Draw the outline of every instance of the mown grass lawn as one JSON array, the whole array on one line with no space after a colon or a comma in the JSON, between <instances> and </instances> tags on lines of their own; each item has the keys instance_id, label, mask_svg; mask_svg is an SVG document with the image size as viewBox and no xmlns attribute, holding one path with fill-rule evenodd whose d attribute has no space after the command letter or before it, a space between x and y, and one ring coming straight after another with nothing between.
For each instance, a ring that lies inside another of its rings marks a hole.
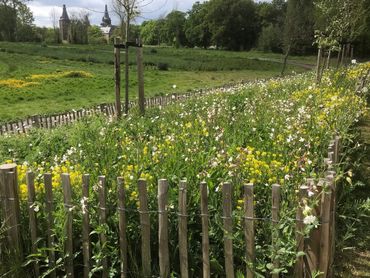
<instances>
[{"instance_id":1,"label":"mown grass lawn","mask_svg":"<svg viewBox=\"0 0 370 278\"><path fill-rule=\"evenodd\" d=\"M37 44L19 44L0 42L0 123L36 114L46 114L85 107L107 102L114 102L113 56L112 46L50 46L44 47ZM211 50L160 48L149 47L144 49L144 56L146 68L145 77L146 96L151 96L172 93L183 92L193 89L212 87L235 82L253 80L257 78L267 78L278 75L281 69L281 63L257 60L258 57L264 58L279 59L279 55L254 52L231 52ZM137 90L137 73L134 65L136 52L132 50L130 56L131 71L130 76L130 99L136 98ZM306 69L296 66L289 66L287 72L301 72ZM159 63L168 65L168 71L161 71L156 68ZM301 62L306 64L313 61L310 57L303 57ZM83 71L83 76L74 74Z\"/></svg>"}]
</instances>

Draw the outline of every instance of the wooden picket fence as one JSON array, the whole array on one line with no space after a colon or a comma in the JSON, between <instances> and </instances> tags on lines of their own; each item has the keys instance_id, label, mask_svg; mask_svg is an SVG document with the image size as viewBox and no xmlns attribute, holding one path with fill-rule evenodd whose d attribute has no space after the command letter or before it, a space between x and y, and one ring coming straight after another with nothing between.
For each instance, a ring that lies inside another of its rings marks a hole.
<instances>
[{"instance_id":1,"label":"wooden picket fence","mask_svg":"<svg viewBox=\"0 0 370 278\"><path fill-rule=\"evenodd\" d=\"M308 179L306 184L300 187L296 216L296 232L297 252L304 252L305 256L299 257L294 267L294 277L310 277L314 271L320 271L323 278L332 277L335 243L336 182L333 167L339 160L340 137L336 137L330 143L328 152L326 176L316 182L312 179ZM53 269L56 263L56 257L53 247L56 240L53 230L54 221L53 210L53 195L52 176L49 172L42 176L45 189L45 211L47 226L45 234L38 234L37 215L34 208L35 200L35 173L27 172L29 229L20 224L20 209L17 179L17 164L8 164L0 166L0 193L2 221L7 228L5 241L14 258L24 261L28 255L23 251L21 235L29 230L32 245L31 254L37 253L38 238L43 237L47 238L49 268ZM64 264L66 277L75 277L76 268L73 250L82 249L83 261L83 276L88 278L91 268L91 252L89 202L90 175L84 175L82 179L82 198L81 203L82 217L82 246L73 246L73 219L74 215L71 184L69 174L61 174L61 180L66 218L65 231L65 253ZM169 212L167 207L169 182L162 178L158 183L158 244L160 277L169 277L171 272L170 263L168 224ZM245 237L246 277L255 277L255 223L262 219L255 217L254 184L244 184L243 232ZM151 219L148 205L147 182L141 178L138 182L139 206L138 212L140 220L142 265L140 277L153 277L151 253ZM225 277L230 278L235 277L233 258L233 240L232 205L233 187L231 183L222 183L222 196L224 241ZM178 206L177 215L179 223L178 228L178 240L181 277L189 277L188 242L187 182L183 179L179 184ZM126 191L123 177L117 177L117 199L119 226L120 276L129 277L127 258L127 226ZM203 277L211 277L210 256L209 225L211 220L208 208L208 190L206 182L202 182L199 187L200 197L200 215L202 231L202 251ZM305 227L303 211L305 198L315 185L320 202L314 210L314 214L319 220L320 225L312 231L308 238L304 237L303 232ZM101 175L98 179L98 199L99 225L107 224L107 198L106 177ZM280 185L273 184L272 191L271 217L263 220L270 221L275 229L279 225L280 199ZM101 264L101 277L108 277L109 263L107 257L103 257ZM43 270L36 260L33 264L33 277L38 277ZM104 232L98 235L101 246L105 246L108 237ZM277 240L277 234L272 230L272 246ZM278 268L281 263L277 260L272 260L274 267ZM57 274L54 269L48 276L55 278ZM274 278L279 277L278 273L273 275Z\"/></svg>"},{"instance_id":2,"label":"wooden picket fence","mask_svg":"<svg viewBox=\"0 0 370 278\"><path fill-rule=\"evenodd\" d=\"M105 115L109 117L113 117L117 115L116 108L114 103L105 103L93 107L74 110L60 113L45 115L35 115L22 120L18 120L2 124L0 124L0 135L7 134L12 134L16 133L20 134L24 133L28 133L31 128L40 128L51 129L61 125L69 124L91 115ZM239 85L237 84L226 85L217 87L210 89L203 89L190 91L186 93L172 94L148 98L145 99L145 108L165 106L178 102L184 101L188 99L199 98L208 95L220 92L226 92ZM129 101L129 107L130 109L139 105L136 101ZM124 108L124 103L121 103L121 107ZM245 83L238 83L243 84Z\"/></svg>"}]
</instances>

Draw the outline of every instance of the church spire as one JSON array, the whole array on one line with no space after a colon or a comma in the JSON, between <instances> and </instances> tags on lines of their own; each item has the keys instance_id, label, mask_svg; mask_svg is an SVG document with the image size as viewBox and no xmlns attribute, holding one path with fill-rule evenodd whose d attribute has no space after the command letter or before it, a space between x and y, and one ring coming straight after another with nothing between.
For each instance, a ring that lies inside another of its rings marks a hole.
<instances>
[{"instance_id":1,"label":"church spire","mask_svg":"<svg viewBox=\"0 0 370 278\"><path fill-rule=\"evenodd\" d=\"M108 7L109 6L105 5L105 9L104 18L103 16L101 26L105 27L110 26L111 26L111 19L108 12Z\"/></svg>"},{"instance_id":2,"label":"church spire","mask_svg":"<svg viewBox=\"0 0 370 278\"><path fill-rule=\"evenodd\" d=\"M60 16L60 20L69 21L69 17L67 11L65 3L63 6L63 12L61 18Z\"/></svg>"}]
</instances>

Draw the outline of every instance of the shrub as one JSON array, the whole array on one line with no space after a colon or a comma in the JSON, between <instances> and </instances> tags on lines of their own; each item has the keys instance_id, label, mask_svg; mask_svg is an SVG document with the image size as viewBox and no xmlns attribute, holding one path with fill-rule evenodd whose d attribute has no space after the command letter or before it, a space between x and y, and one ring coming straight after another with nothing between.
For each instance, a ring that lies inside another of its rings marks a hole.
<instances>
[{"instance_id":1,"label":"shrub","mask_svg":"<svg viewBox=\"0 0 370 278\"><path fill-rule=\"evenodd\" d=\"M158 63L157 67L159 71L160 70L163 71L167 71L169 69L169 65L166 63Z\"/></svg>"}]
</instances>

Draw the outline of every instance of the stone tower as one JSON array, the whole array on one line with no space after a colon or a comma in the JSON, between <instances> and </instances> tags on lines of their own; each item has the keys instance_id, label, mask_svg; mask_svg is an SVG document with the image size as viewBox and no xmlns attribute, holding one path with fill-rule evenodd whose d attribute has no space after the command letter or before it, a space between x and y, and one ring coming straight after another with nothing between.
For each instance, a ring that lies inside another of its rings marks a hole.
<instances>
[{"instance_id":1,"label":"stone tower","mask_svg":"<svg viewBox=\"0 0 370 278\"><path fill-rule=\"evenodd\" d=\"M104 27L111 27L111 19L108 12L108 8L106 4L105 6L105 10L104 17L103 16L101 26Z\"/></svg>"},{"instance_id":2,"label":"stone tower","mask_svg":"<svg viewBox=\"0 0 370 278\"><path fill-rule=\"evenodd\" d=\"M69 42L70 36L70 20L66 9L66 5L63 5L63 11L62 16L61 16L59 21L60 33L60 38L62 42L67 43Z\"/></svg>"}]
</instances>

